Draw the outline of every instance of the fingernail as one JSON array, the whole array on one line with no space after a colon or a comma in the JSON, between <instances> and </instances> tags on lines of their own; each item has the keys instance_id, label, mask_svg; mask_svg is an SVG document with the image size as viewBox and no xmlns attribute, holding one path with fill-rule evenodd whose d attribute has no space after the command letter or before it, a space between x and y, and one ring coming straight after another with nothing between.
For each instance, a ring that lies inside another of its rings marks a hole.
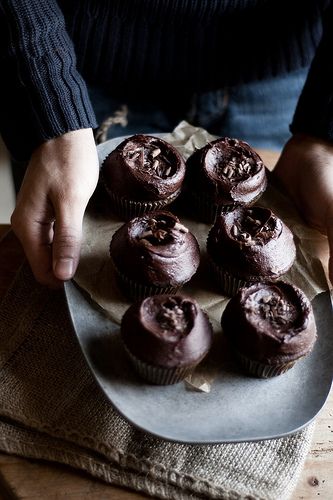
<instances>
[{"instance_id":1,"label":"fingernail","mask_svg":"<svg viewBox=\"0 0 333 500\"><path fill-rule=\"evenodd\" d=\"M55 262L54 270L56 277L63 280L67 280L71 278L73 274L73 259L61 259Z\"/></svg>"}]
</instances>

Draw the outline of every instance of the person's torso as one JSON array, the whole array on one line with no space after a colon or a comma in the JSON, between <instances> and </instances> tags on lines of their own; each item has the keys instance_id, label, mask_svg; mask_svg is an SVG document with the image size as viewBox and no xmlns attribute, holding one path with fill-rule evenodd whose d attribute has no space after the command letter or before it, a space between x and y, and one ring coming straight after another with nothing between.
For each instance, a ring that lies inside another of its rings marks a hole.
<instances>
[{"instance_id":1,"label":"person's torso","mask_svg":"<svg viewBox=\"0 0 333 500\"><path fill-rule=\"evenodd\" d=\"M80 0L60 0L68 29L74 43L80 69L87 80L110 85L115 89L138 90L162 86L169 88L185 88L189 90L205 90L282 73L307 65L311 61L322 32L322 12L327 4L327 0L247 0L172 0L168 1L162 0Z\"/></svg>"}]
</instances>

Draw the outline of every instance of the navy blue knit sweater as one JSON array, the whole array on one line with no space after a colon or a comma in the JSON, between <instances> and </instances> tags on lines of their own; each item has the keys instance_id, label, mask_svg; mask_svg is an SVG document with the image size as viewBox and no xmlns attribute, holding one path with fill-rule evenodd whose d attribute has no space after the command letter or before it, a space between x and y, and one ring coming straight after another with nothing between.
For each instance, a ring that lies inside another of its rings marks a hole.
<instances>
[{"instance_id":1,"label":"navy blue knit sweater","mask_svg":"<svg viewBox=\"0 0 333 500\"><path fill-rule=\"evenodd\" d=\"M333 15L328 0L80 0L0 0L0 53L2 73L0 84L0 131L10 151L19 159L28 159L35 147L44 141L75 129L97 126L84 80L108 87L111 94L129 96L133 94L144 97L180 91L190 93L280 74L308 65L315 58L291 128L292 132L306 132L333 140L333 70L332 66L333 44Z\"/></svg>"}]
</instances>

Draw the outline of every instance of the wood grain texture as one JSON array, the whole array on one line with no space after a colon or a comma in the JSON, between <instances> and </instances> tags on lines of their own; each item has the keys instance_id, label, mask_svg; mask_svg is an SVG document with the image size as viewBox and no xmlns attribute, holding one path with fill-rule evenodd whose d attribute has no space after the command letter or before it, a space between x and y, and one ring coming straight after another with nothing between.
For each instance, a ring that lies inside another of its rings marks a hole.
<instances>
[{"instance_id":1,"label":"wood grain texture","mask_svg":"<svg viewBox=\"0 0 333 500\"><path fill-rule=\"evenodd\" d=\"M74 500L84 499L95 500L137 500L147 498L146 496L108 485L73 469L55 464L43 463L7 455L0 453L0 500L22 499L27 500ZM291 500L313 500L317 498L323 500L333 500L333 395L332 390L330 396L316 420L316 427L310 452ZM10 232L3 236L8 230L10 226L0 225L0 299L8 287L24 257L23 252L15 236ZM278 157L277 153L259 151L268 167L272 169Z\"/></svg>"},{"instance_id":2,"label":"wood grain texture","mask_svg":"<svg viewBox=\"0 0 333 500\"><path fill-rule=\"evenodd\" d=\"M61 465L29 460L3 454L0 454L0 491L6 500L16 499L33 500L68 500L79 500L83 499L96 500L141 500L148 497L133 492L123 488L117 488L86 476L82 473Z\"/></svg>"},{"instance_id":3,"label":"wood grain texture","mask_svg":"<svg viewBox=\"0 0 333 500\"><path fill-rule=\"evenodd\" d=\"M331 389L330 395L324 407L316 419L316 426L312 442L311 449L306 461L296 488L291 500L312 500L316 498L323 500L333 500L333 393Z\"/></svg>"}]
</instances>

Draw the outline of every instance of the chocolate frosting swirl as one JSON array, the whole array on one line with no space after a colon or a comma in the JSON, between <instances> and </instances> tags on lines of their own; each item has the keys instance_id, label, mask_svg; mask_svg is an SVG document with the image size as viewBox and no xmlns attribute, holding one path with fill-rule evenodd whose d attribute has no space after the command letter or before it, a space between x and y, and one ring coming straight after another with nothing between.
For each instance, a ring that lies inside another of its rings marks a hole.
<instances>
[{"instance_id":1,"label":"chocolate frosting swirl","mask_svg":"<svg viewBox=\"0 0 333 500\"><path fill-rule=\"evenodd\" d=\"M211 347L212 341L212 327L207 316L200 308L196 301L191 298L180 295L160 295L149 297L138 303L132 304L124 314L121 325L121 335L124 342L131 353L143 361L152 364L165 367L185 366L202 359Z\"/></svg>"},{"instance_id":2,"label":"chocolate frosting swirl","mask_svg":"<svg viewBox=\"0 0 333 500\"><path fill-rule=\"evenodd\" d=\"M259 283L241 289L228 303L222 317L221 322L223 330L236 350L253 360L265 362L267 364L278 364L293 361L309 353L313 347L316 339L316 327L312 307L304 292L292 284L283 281Z\"/></svg>"},{"instance_id":3,"label":"chocolate frosting swirl","mask_svg":"<svg viewBox=\"0 0 333 500\"><path fill-rule=\"evenodd\" d=\"M125 140L107 156L102 165L101 173L107 188L121 197L138 201L152 201L163 200L180 190L185 174L185 163L181 155L172 145L157 137L146 135L134 135Z\"/></svg>"},{"instance_id":4,"label":"chocolate frosting swirl","mask_svg":"<svg viewBox=\"0 0 333 500\"><path fill-rule=\"evenodd\" d=\"M117 268L133 280L145 284L154 284L158 286L180 286L191 278L198 268L200 260L200 252L198 243L195 237L186 227L182 225L177 217L168 211L156 211L133 219L119 228L113 236L110 246L110 254Z\"/></svg>"},{"instance_id":5,"label":"chocolate frosting swirl","mask_svg":"<svg viewBox=\"0 0 333 500\"><path fill-rule=\"evenodd\" d=\"M200 185L204 191L211 194L214 202L219 205L233 204L240 205L245 205L256 199L265 191L267 184L266 169L260 157L246 142L232 138L224 137L211 142L191 155L187 162L188 170L187 179L189 186L195 187Z\"/></svg>"},{"instance_id":6,"label":"chocolate frosting swirl","mask_svg":"<svg viewBox=\"0 0 333 500\"><path fill-rule=\"evenodd\" d=\"M291 231L269 208L254 206L250 208L242 207L228 213L218 216L208 235L207 244L207 252L215 263L237 277L256 282L262 279L276 279L287 271L292 265L296 256L296 248Z\"/></svg>"}]
</instances>

